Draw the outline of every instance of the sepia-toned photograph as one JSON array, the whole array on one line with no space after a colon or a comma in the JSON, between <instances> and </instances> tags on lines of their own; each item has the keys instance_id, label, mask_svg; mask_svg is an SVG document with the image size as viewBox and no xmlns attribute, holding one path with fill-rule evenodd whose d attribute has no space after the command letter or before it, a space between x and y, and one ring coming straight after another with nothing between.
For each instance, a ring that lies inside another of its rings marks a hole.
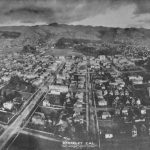
<instances>
[{"instance_id":1,"label":"sepia-toned photograph","mask_svg":"<svg viewBox=\"0 0 150 150\"><path fill-rule=\"evenodd\" d=\"M0 150L150 150L150 0L0 0Z\"/></svg>"}]
</instances>

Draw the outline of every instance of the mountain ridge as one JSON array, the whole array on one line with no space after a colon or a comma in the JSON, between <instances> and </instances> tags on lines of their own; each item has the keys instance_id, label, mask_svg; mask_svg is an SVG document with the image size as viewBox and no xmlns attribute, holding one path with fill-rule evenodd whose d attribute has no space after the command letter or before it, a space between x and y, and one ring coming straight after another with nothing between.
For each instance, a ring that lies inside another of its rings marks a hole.
<instances>
[{"instance_id":1,"label":"mountain ridge","mask_svg":"<svg viewBox=\"0 0 150 150\"><path fill-rule=\"evenodd\" d=\"M76 39L82 39L94 41L111 42L111 43L116 42L129 43L135 45L145 46L149 48L150 48L150 29L139 28L135 28L131 27L132 28L106 27L100 26L92 27L94 26L70 25L53 23L52 24L46 25L26 26L14 26L0 27L0 42L0 46L4 47L9 47L11 48L15 46L17 49L17 45L20 48L27 44L35 46L39 44L40 42L47 43L49 44L54 43L59 39L63 37L67 38ZM19 35L18 38L14 36ZM2 37L1 33L4 33Z\"/></svg>"}]
</instances>

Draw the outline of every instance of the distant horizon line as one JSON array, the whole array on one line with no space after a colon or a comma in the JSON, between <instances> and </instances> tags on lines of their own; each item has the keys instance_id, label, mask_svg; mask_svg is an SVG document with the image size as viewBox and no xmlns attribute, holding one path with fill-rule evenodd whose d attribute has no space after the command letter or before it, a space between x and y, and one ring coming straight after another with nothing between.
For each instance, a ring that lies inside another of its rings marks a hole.
<instances>
[{"instance_id":1,"label":"distant horizon line","mask_svg":"<svg viewBox=\"0 0 150 150\"><path fill-rule=\"evenodd\" d=\"M61 23L54 22L50 23L49 24L47 23L38 23L36 24L37 23L33 24L28 23L30 24L24 23L26 24L21 23L19 24L5 25L0 24L0 28L3 27L28 27L43 26L49 26L55 24L61 25L76 26L82 26L85 27L83 26L88 27L99 27L114 28L118 28L123 29L130 28L145 29L149 29L149 28L137 26L138 27L134 26L121 27L119 26L108 26L98 25L100 26L96 25L89 25L77 24L67 23L69 24L65 23Z\"/></svg>"}]
</instances>

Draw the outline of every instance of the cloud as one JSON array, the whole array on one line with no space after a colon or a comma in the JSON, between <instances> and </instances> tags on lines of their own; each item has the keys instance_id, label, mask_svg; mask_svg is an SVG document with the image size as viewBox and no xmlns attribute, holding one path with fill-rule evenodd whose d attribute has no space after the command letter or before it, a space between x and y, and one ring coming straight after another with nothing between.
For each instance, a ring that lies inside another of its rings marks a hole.
<instances>
[{"instance_id":1,"label":"cloud","mask_svg":"<svg viewBox=\"0 0 150 150\"><path fill-rule=\"evenodd\" d=\"M150 0L0 0L0 24L6 24L18 22L25 23L23 24L29 23L33 24L41 22L49 24L50 23L55 22L64 23L68 23L85 19L89 17L95 16L99 14L103 14L109 10L113 9L114 10L120 8L121 6L128 5L133 5L133 3L136 7L134 14L137 18L140 14L150 13Z\"/></svg>"},{"instance_id":2,"label":"cloud","mask_svg":"<svg viewBox=\"0 0 150 150\"><path fill-rule=\"evenodd\" d=\"M80 24L85 25L90 25L97 26L102 25L100 26L115 27L127 27L131 24L134 24L136 21L134 17L133 13L135 9L135 6L133 5L129 5L125 6L121 6L117 9L113 10L115 9L110 10L106 12L104 13L106 14L101 14L97 15L94 17L87 18L81 21L77 21L70 24L76 25Z\"/></svg>"},{"instance_id":3,"label":"cloud","mask_svg":"<svg viewBox=\"0 0 150 150\"><path fill-rule=\"evenodd\" d=\"M104 11L104 9L102 6L106 5L107 3L108 2L104 3L97 0L92 0L92 2L89 0L0 0L0 20L4 21L4 23L7 19L13 21L19 20L22 22L34 22L41 21L49 23L54 22L66 23L77 20L81 20L89 16L94 15L100 12Z\"/></svg>"},{"instance_id":4,"label":"cloud","mask_svg":"<svg viewBox=\"0 0 150 150\"><path fill-rule=\"evenodd\" d=\"M144 14L150 13L150 1L148 0L134 0L135 4L136 4L137 8L135 11L135 14L139 15Z\"/></svg>"}]
</instances>

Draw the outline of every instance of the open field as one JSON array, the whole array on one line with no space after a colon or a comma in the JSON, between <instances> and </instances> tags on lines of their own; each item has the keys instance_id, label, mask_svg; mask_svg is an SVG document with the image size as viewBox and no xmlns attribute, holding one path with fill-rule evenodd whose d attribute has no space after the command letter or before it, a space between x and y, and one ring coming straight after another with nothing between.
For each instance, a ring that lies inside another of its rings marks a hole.
<instances>
[{"instance_id":1,"label":"open field","mask_svg":"<svg viewBox=\"0 0 150 150\"><path fill-rule=\"evenodd\" d=\"M73 56L79 55L83 55L81 53L77 52L72 49L54 49L46 53L48 54L56 56L64 56L75 55Z\"/></svg>"},{"instance_id":2,"label":"open field","mask_svg":"<svg viewBox=\"0 0 150 150\"><path fill-rule=\"evenodd\" d=\"M41 150L39 149L48 150L63 150L62 146L61 148L61 143L47 140L43 139L28 135L20 134L15 141L8 149L9 150Z\"/></svg>"}]
</instances>

